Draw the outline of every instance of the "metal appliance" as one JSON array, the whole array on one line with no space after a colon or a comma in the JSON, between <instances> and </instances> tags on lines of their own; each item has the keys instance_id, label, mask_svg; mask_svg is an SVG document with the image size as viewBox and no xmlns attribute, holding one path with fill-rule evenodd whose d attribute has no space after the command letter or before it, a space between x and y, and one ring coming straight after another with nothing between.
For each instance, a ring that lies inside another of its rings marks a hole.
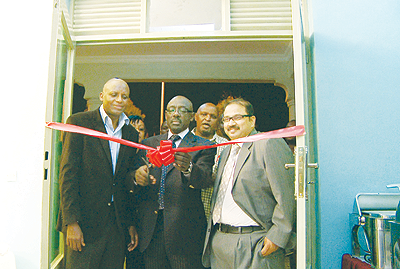
<instances>
[{"instance_id":1,"label":"metal appliance","mask_svg":"<svg viewBox=\"0 0 400 269\"><path fill-rule=\"evenodd\" d=\"M392 268L395 269L400 269L400 202L398 206L398 208L397 206L395 221L390 221L391 236L391 240L392 260Z\"/></svg>"},{"instance_id":2,"label":"metal appliance","mask_svg":"<svg viewBox=\"0 0 400 269\"><path fill-rule=\"evenodd\" d=\"M392 250L391 241L390 222L395 220L396 210L400 200L400 193L361 193L356 195L352 213L349 216L351 233L352 255L364 260L373 266L378 269L385 269L392 268Z\"/></svg>"}]
</instances>

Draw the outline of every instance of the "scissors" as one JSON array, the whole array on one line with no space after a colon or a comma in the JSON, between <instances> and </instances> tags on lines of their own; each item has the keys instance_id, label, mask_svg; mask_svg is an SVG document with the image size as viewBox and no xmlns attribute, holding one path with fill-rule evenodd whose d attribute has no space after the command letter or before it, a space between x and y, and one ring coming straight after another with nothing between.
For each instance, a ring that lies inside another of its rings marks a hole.
<instances>
[{"instance_id":1,"label":"scissors","mask_svg":"<svg viewBox=\"0 0 400 269\"><path fill-rule=\"evenodd\" d=\"M147 167L148 167L149 171L148 175L147 176L147 182L150 183L150 169L152 166L152 165L147 158L141 157Z\"/></svg>"}]
</instances>

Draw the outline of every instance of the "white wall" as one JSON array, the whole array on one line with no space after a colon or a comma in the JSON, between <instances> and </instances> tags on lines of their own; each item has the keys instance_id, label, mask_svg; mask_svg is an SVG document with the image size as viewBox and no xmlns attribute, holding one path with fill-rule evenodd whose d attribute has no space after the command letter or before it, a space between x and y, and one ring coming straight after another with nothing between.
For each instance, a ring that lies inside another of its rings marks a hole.
<instances>
[{"instance_id":1,"label":"white wall","mask_svg":"<svg viewBox=\"0 0 400 269\"><path fill-rule=\"evenodd\" d=\"M3 1L0 11L1 43L0 70L1 92L0 118L1 128L0 195L0 243L9 244L16 258L17 268L25 269L34 268L40 268L41 236L41 222L43 170L44 128L46 105L50 45L53 5L52 0L40 1L21 0L23 1Z\"/></svg>"}]
</instances>

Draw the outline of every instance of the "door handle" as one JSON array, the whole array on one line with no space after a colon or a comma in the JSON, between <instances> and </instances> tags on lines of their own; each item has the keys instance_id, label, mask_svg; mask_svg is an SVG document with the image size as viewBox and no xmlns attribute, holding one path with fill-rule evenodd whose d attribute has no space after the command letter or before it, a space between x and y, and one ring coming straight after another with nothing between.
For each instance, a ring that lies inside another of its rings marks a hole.
<instances>
[{"instance_id":1,"label":"door handle","mask_svg":"<svg viewBox=\"0 0 400 269\"><path fill-rule=\"evenodd\" d=\"M288 170L290 168L295 168L295 164L285 164L285 169Z\"/></svg>"},{"instance_id":2,"label":"door handle","mask_svg":"<svg viewBox=\"0 0 400 269\"><path fill-rule=\"evenodd\" d=\"M308 168L312 168L317 169L319 168L319 164L317 163L310 163L306 166L308 166ZM285 164L285 169L289 170L287 169L291 168L295 168L295 164ZM387 187L389 187L388 185Z\"/></svg>"},{"instance_id":3,"label":"door handle","mask_svg":"<svg viewBox=\"0 0 400 269\"><path fill-rule=\"evenodd\" d=\"M295 164L285 164L285 169L294 168L295 168L296 180L297 184L295 190L296 190L295 197L303 198L305 197L306 189L307 184L310 184L312 182L307 182L307 168L312 168L316 169L319 167L318 163L308 163L307 158L307 147L296 147L295 150Z\"/></svg>"},{"instance_id":4,"label":"door handle","mask_svg":"<svg viewBox=\"0 0 400 269\"><path fill-rule=\"evenodd\" d=\"M306 166L308 166L308 168L312 168L317 169L319 168L319 164L317 163L310 163Z\"/></svg>"}]
</instances>

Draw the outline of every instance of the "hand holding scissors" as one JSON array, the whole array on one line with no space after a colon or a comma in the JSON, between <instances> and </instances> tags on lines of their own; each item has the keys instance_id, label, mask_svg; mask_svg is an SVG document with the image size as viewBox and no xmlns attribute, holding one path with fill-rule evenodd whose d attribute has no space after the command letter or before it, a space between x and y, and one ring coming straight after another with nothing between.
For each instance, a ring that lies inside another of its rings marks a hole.
<instances>
[{"instance_id":1,"label":"hand holding scissors","mask_svg":"<svg viewBox=\"0 0 400 269\"><path fill-rule=\"evenodd\" d=\"M145 163L145 165L141 166L135 173L135 180L138 185L142 186L146 186L150 184L153 184L153 186L156 182L156 180L154 176L150 175L150 169L152 166L152 164L146 159L142 157L142 158Z\"/></svg>"}]
</instances>

